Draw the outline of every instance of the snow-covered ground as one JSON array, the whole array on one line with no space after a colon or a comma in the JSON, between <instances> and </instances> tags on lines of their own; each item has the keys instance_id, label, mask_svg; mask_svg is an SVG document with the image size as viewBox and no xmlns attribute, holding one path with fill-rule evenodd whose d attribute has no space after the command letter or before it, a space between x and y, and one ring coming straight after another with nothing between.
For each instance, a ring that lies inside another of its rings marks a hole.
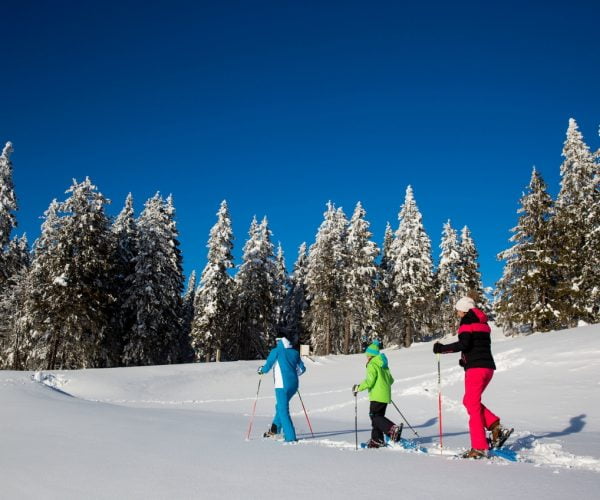
<instances>
[{"instance_id":1,"label":"snow-covered ground","mask_svg":"<svg viewBox=\"0 0 600 500\"><path fill-rule=\"evenodd\" d=\"M493 349L498 369L483 401L508 425L516 427L509 446L518 452L523 462L513 463L499 459L478 461L457 460L438 452L428 455L394 449L355 451L353 384L363 379L365 355L323 357L306 361L308 371L301 379L301 394L316 436L312 437L298 397L290 403L300 442L292 445L260 438L270 423L274 404L272 378L263 377L250 441L246 438L259 378L255 371L260 362L244 362L36 373L0 372L0 498L15 499L170 498L284 499L413 498L463 499L468 498L597 498L600 485L600 325L507 339L495 331ZM395 379L392 398L419 435L422 445L435 448L438 442L437 363L429 342L406 349L386 351ZM468 446L467 416L461 404L463 371L457 364L458 355L442 356L444 448L455 453ZM359 441L367 441L370 431L366 393L361 393L358 403ZM402 419L392 405L387 415L399 423ZM412 430L405 428L404 437L414 437Z\"/></svg>"}]
</instances>

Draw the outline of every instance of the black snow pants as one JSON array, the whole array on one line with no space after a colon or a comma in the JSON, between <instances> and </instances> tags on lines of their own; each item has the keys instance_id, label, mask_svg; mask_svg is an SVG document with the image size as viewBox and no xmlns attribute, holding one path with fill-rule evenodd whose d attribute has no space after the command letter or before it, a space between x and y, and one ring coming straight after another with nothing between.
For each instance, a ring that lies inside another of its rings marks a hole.
<instances>
[{"instance_id":1,"label":"black snow pants","mask_svg":"<svg viewBox=\"0 0 600 500\"><path fill-rule=\"evenodd\" d=\"M370 401L370 411L369 415L372 423L372 432L371 437L373 440L382 441L384 440L384 434L389 434L389 432L394 423L385 417L385 413L387 408L387 403L383 403L374 401Z\"/></svg>"}]
</instances>

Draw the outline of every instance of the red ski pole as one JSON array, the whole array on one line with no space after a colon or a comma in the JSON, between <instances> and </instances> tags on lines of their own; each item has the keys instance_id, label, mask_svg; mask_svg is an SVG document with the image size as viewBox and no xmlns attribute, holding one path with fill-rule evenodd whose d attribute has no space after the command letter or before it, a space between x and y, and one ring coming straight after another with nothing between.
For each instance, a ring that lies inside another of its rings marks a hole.
<instances>
[{"instance_id":1,"label":"red ski pole","mask_svg":"<svg viewBox=\"0 0 600 500\"><path fill-rule=\"evenodd\" d=\"M440 451L442 454L443 442L443 437L442 414L442 403L441 380L440 358L440 354L437 353L438 382L438 409L439 431L440 447Z\"/></svg>"},{"instance_id":2,"label":"red ski pole","mask_svg":"<svg viewBox=\"0 0 600 500\"><path fill-rule=\"evenodd\" d=\"M256 407L259 394L260 387L262 379L262 373L259 378L258 388L257 389L256 398L254 402L252 413L250 421L247 435L246 439L249 440L255 414Z\"/></svg>"},{"instance_id":3,"label":"red ski pole","mask_svg":"<svg viewBox=\"0 0 600 500\"><path fill-rule=\"evenodd\" d=\"M297 390L300 400L308 423L309 428L311 432L312 437L314 438L314 433L308 416L307 412L300 394L299 389L298 392Z\"/></svg>"}]
</instances>

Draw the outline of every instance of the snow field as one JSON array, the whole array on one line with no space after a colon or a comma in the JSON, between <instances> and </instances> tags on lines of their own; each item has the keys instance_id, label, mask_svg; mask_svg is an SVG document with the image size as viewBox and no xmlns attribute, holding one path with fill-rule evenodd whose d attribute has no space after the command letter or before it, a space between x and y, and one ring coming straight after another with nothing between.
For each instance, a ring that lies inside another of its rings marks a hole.
<instances>
[{"instance_id":1,"label":"snow field","mask_svg":"<svg viewBox=\"0 0 600 500\"><path fill-rule=\"evenodd\" d=\"M483 400L515 432L507 444L521 456L521 463L509 463L500 459L477 461L457 460L439 452L427 455L400 449L355 450L353 384L364 378L364 355L334 356L306 360L307 372L301 379L300 391L316 437L311 436L299 398L292 399L291 411L301 441L293 445L260 438L270 423L274 403L272 382L268 375L263 377L250 441L245 440L258 382L258 361L34 373L0 372L0 460L1 498L285 498L356 498L363 495L406 496L413 498L461 498L482 494L486 498L559 498L576 495L580 498L596 498L600 481L600 325L507 339L495 332L493 350L498 368ZM420 437L421 445L438 451L437 364L429 342L399 350L386 350L394 378L393 399ZM444 441L444 453L456 453L469 446L467 415L462 405L463 371L457 364L458 355L441 356ZM369 439L368 399L363 392L358 397L358 440ZM391 404L386 415L397 423L403 420ZM403 437L415 437L406 424Z\"/></svg>"}]
</instances>

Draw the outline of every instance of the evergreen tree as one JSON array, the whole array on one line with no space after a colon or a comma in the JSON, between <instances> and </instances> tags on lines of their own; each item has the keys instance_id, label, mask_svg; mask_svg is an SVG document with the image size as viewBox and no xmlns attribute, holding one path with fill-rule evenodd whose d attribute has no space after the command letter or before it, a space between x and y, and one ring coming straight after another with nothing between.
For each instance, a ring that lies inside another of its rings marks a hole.
<instances>
[{"instance_id":1,"label":"evergreen tree","mask_svg":"<svg viewBox=\"0 0 600 500\"><path fill-rule=\"evenodd\" d=\"M308 304L306 286L306 281L308 262L308 255L306 243L302 243L299 249L298 257L294 265L293 271L289 279L289 291L284 301L283 314L283 321L281 333L289 339L294 345L310 343L310 336L303 325L303 320L308 308Z\"/></svg>"},{"instance_id":2,"label":"evergreen tree","mask_svg":"<svg viewBox=\"0 0 600 500\"><path fill-rule=\"evenodd\" d=\"M10 156L13 151L12 143L7 142L0 156L0 296L3 292L3 289L11 274L10 263L6 261L7 257L5 254L6 246L9 244L11 231L17 226L15 213L17 209L17 204L13 181L13 168Z\"/></svg>"},{"instance_id":3,"label":"evergreen tree","mask_svg":"<svg viewBox=\"0 0 600 500\"><path fill-rule=\"evenodd\" d=\"M412 187L408 186L404 203L399 214L399 227L392 247L393 259L395 264L393 284L397 298L394 305L399 318L401 337L397 340L406 347L410 346L414 340L419 340L427 331L427 326L430 321L430 305L434 294L432 289L433 281L431 250L431 243L422 223L422 216L415 202Z\"/></svg>"},{"instance_id":4,"label":"evergreen tree","mask_svg":"<svg viewBox=\"0 0 600 500\"><path fill-rule=\"evenodd\" d=\"M137 251L137 231L132 196L130 192L126 199L124 207L114 221L111 229L115 239L115 254L114 261L115 265L114 282L115 295L116 299L113 308L114 312L112 318L112 334L107 340L107 348L111 355L111 365L115 366L121 363L125 339L131 335L131 331L136 321L137 311L130 297L132 293L132 288L135 278L135 270Z\"/></svg>"},{"instance_id":5,"label":"evergreen tree","mask_svg":"<svg viewBox=\"0 0 600 500\"><path fill-rule=\"evenodd\" d=\"M211 361L217 359L217 352L222 353L222 357L226 359L238 359L237 346L238 340L233 333L237 327L234 315L235 310L234 283L228 271L234 267L232 252L234 239L227 202L223 200L217 214L217 221L211 229L208 244L208 261L201 275L200 286L196 294L194 304L194 316L190 335L196 361Z\"/></svg>"},{"instance_id":6,"label":"evergreen tree","mask_svg":"<svg viewBox=\"0 0 600 500\"><path fill-rule=\"evenodd\" d=\"M556 201L556 215L554 219L554 234L560 234L561 236L557 251L557 262L560 274L557 286L558 300L557 304L560 321L563 327L574 327L580 319L590 321L589 299L595 284L593 279L588 282L584 277L585 260L597 258L598 253L597 248L592 248L588 243L595 228L589 227L590 215L593 210L597 210L598 196L597 182L594 182L597 172L597 164L574 119L570 119L562 154L564 159L560 169L561 177L561 188Z\"/></svg>"},{"instance_id":7,"label":"evergreen tree","mask_svg":"<svg viewBox=\"0 0 600 500\"><path fill-rule=\"evenodd\" d=\"M114 297L111 288L114 269L112 258L114 251L113 239L109 229L109 221L105 213L105 205L109 202L88 179L80 183L74 182L68 192L71 196L63 203L53 202L48 209L40 238L36 243L29 279L26 307L31 325L35 350L30 359L36 368L66 369L105 366L108 357L103 348L103 340L106 333Z\"/></svg>"},{"instance_id":8,"label":"evergreen tree","mask_svg":"<svg viewBox=\"0 0 600 500\"><path fill-rule=\"evenodd\" d=\"M57 272L60 265L60 256L53 250L58 247L61 226L59 214L60 204L55 198L44 213L44 220L42 224L40 237L34 242L30 269L27 275L25 287L26 291L23 317L27 318L28 327L25 342L29 347L26 365L27 369L34 370L48 367L48 356L50 349L50 342L60 343L60 337L52 332L53 327L59 323L63 301L55 309L52 300L53 295L61 290L55 285L61 284L61 279L54 279L60 276ZM45 311L45 304L50 304L51 308ZM46 323L50 328L44 327Z\"/></svg>"},{"instance_id":9,"label":"evergreen tree","mask_svg":"<svg viewBox=\"0 0 600 500\"><path fill-rule=\"evenodd\" d=\"M586 310L588 314L588 320L593 323L600 323L600 148L595 154L594 172L591 182L591 199L587 214L586 227L588 228L583 249L584 261L582 271L582 285L587 302Z\"/></svg>"},{"instance_id":10,"label":"evergreen tree","mask_svg":"<svg viewBox=\"0 0 600 500\"><path fill-rule=\"evenodd\" d=\"M384 345L388 346L397 340L397 334L395 330L395 317L394 308L395 296L393 284L393 280L395 264L393 260L392 249L394 238L394 233L388 221L385 228L384 239L378 271L376 286L376 297L378 314L378 323L376 327L376 335L382 340Z\"/></svg>"},{"instance_id":11,"label":"evergreen tree","mask_svg":"<svg viewBox=\"0 0 600 500\"><path fill-rule=\"evenodd\" d=\"M184 363L189 363L195 361L195 354L191 342L191 331L194 314L194 306L197 288L196 281L196 272L192 271L188 280L187 288L182 300L182 307L180 344L179 348L180 356L179 362Z\"/></svg>"},{"instance_id":12,"label":"evergreen tree","mask_svg":"<svg viewBox=\"0 0 600 500\"><path fill-rule=\"evenodd\" d=\"M456 316L454 307L459 297L465 294L464 287L460 281L461 267L464 264L462 260L461 250L458 240L456 230L452 227L449 219L443 226L442 237L440 247L441 250L439 264L436 275L437 292L436 297L436 301L439 308L439 312L437 316L436 329L443 334L455 331L456 323Z\"/></svg>"},{"instance_id":13,"label":"evergreen tree","mask_svg":"<svg viewBox=\"0 0 600 500\"><path fill-rule=\"evenodd\" d=\"M517 226L510 231L514 233L510 240L514 243L512 247L502 252L498 256L505 264L503 276L497 284L495 308L498 323L510 333L516 333L525 328L535 331L547 331L557 327L560 323L559 309L557 304L556 287L558 272L553 241L556 239L552 229L551 218L553 214L553 202L547 191L546 183L534 167L527 192L520 200L521 207L517 211L520 215Z\"/></svg>"},{"instance_id":14,"label":"evergreen tree","mask_svg":"<svg viewBox=\"0 0 600 500\"><path fill-rule=\"evenodd\" d=\"M347 220L342 210L335 208L334 204L329 202L321 225L316 236L316 242L310 247L306 283L306 288L310 306L305 316L304 325L306 329L310 333L313 350L317 355L327 355L337 352L343 342L343 338L340 334L344 327L345 308L344 271L346 259Z\"/></svg>"},{"instance_id":15,"label":"evergreen tree","mask_svg":"<svg viewBox=\"0 0 600 500\"><path fill-rule=\"evenodd\" d=\"M290 278L287 272L284 254L281 243L279 243L275 260L276 270L276 281L275 285L276 289L276 295L275 299L276 305L275 318L277 335L278 337L285 336L284 328L285 316L285 311L284 311L286 299L290 290L291 286Z\"/></svg>"},{"instance_id":16,"label":"evergreen tree","mask_svg":"<svg viewBox=\"0 0 600 500\"><path fill-rule=\"evenodd\" d=\"M13 181L13 167L9 157L13 151L12 142L7 142L0 156L0 248L4 249L9 242L11 232L17 225L14 213L17 209L17 204ZM0 278L5 276L5 272L2 272Z\"/></svg>"},{"instance_id":17,"label":"evergreen tree","mask_svg":"<svg viewBox=\"0 0 600 500\"><path fill-rule=\"evenodd\" d=\"M265 357L269 346L273 344L276 336L277 328L277 301L278 293L277 270L271 239L271 234L266 217L259 225L254 217L249 232L249 238L244 247L242 263L236 276L236 287L238 299L239 323L239 352L240 359L261 359Z\"/></svg>"},{"instance_id":18,"label":"evergreen tree","mask_svg":"<svg viewBox=\"0 0 600 500\"><path fill-rule=\"evenodd\" d=\"M369 229L369 224L365 219L366 212L359 201L356 206L348 227L346 268L344 273L348 278L345 293L348 310L347 327L344 333L345 335L342 353L347 354L361 351L361 337L374 332L378 322L378 315L375 289L377 277L377 267L375 260L378 255L379 251L375 243L370 240L372 234Z\"/></svg>"},{"instance_id":19,"label":"evergreen tree","mask_svg":"<svg viewBox=\"0 0 600 500\"><path fill-rule=\"evenodd\" d=\"M135 273L130 294L124 308L133 308L136 312L136 322L125 340L123 362L126 366L163 364L176 362L179 358L179 352L181 329L181 315L183 283L182 261L175 220L175 213L171 196L165 201L158 193L154 197L148 200L137 221L138 234L137 253L135 260Z\"/></svg>"},{"instance_id":20,"label":"evergreen tree","mask_svg":"<svg viewBox=\"0 0 600 500\"><path fill-rule=\"evenodd\" d=\"M27 273L29 269L30 261L27 238L23 236L19 238L13 238L9 244L4 255L8 278L5 282L0 297L0 368L17 370L24 369L27 355L26 322L26 317L24 313L25 299L27 292Z\"/></svg>"},{"instance_id":21,"label":"evergreen tree","mask_svg":"<svg viewBox=\"0 0 600 500\"><path fill-rule=\"evenodd\" d=\"M460 246L459 244L460 260L457 278L459 296L470 296L484 310L489 310L488 302L484 292L478 261L479 256L469 228L465 225L461 231Z\"/></svg>"}]
</instances>

